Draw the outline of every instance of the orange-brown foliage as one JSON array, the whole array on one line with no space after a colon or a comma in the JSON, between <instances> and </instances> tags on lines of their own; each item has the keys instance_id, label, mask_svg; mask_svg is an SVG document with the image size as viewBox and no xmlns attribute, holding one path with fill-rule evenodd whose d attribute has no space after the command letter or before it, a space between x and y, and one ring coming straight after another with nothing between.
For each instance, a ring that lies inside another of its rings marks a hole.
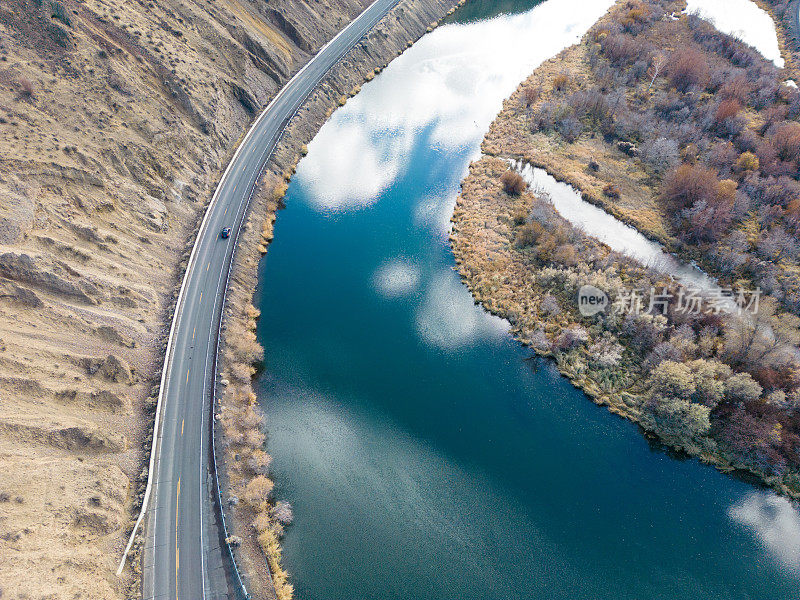
<instances>
[{"instance_id":1,"label":"orange-brown foliage","mask_svg":"<svg viewBox=\"0 0 800 600\"><path fill-rule=\"evenodd\" d=\"M523 99L526 107L530 107L538 101L541 92L540 88L533 86L529 86L524 89L523 95Z\"/></svg>"},{"instance_id":2,"label":"orange-brown foliage","mask_svg":"<svg viewBox=\"0 0 800 600\"><path fill-rule=\"evenodd\" d=\"M771 137L772 142L780 159L786 161L792 161L797 159L800 154L800 123L793 121L786 121L777 125Z\"/></svg>"},{"instance_id":3,"label":"orange-brown foliage","mask_svg":"<svg viewBox=\"0 0 800 600\"><path fill-rule=\"evenodd\" d=\"M620 189L616 186L610 183L605 185L603 189L603 194L610 198L614 199L618 199L620 197L621 193Z\"/></svg>"},{"instance_id":4,"label":"orange-brown foliage","mask_svg":"<svg viewBox=\"0 0 800 600\"><path fill-rule=\"evenodd\" d=\"M526 184L523 178L519 174L514 171L509 169L500 178L503 185L504 191L510 195L519 195L526 189Z\"/></svg>"},{"instance_id":5,"label":"orange-brown foliage","mask_svg":"<svg viewBox=\"0 0 800 600\"><path fill-rule=\"evenodd\" d=\"M566 90L569 86L570 82L570 77L568 73L563 72L556 75L553 80L553 88L557 91L562 91Z\"/></svg>"},{"instance_id":6,"label":"orange-brown foliage","mask_svg":"<svg viewBox=\"0 0 800 600\"><path fill-rule=\"evenodd\" d=\"M726 98L720 102L715 113L714 120L715 125L719 126L725 121L734 117L740 112L742 106L739 100L735 98Z\"/></svg>"},{"instance_id":7,"label":"orange-brown foliage","mask_svg":"<svg viewBox=\"0 0 800 600\"><path fill-rule=\"evenodd\" d=\"M707 60L704 54L695 48L689 47L674 52L671 58L671 63L668 70L669 79L673 86L681 92L685 92L696 86L701 87L705 87L709 76L709 72Z\"/></svg>"},{"instance_id":8,"label":"orange-brown foliage","mask_svg":"<svg viewBox=\"0 0 800 600\"><path fill-rule=\"evenodd\" d=\"M701 200L709 201L716 198L718 191L718 182L717 175L713 170L699 164L682 164L665 178L662 188L662 196L671 208L678 209L689 207Z\"/></svg>"}]
</instances>

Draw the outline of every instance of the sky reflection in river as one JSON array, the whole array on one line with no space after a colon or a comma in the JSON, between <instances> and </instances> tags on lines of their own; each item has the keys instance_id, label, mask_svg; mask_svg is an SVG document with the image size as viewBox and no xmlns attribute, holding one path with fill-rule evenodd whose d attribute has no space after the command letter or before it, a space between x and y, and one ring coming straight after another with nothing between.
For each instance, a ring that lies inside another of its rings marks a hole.
<instances>
[{"instance_id":1,"label":"sky reflection in river","mask_svg":"<svg viewBox=\"0 0 800 600\"><path fill-rule=\"evenodd\" d=\"M775 559L794 570L800 572L800 513L790 501L771 493L758 491L748 494L730 508L729 515L735 521L747 527L756 537Z\"/></svg>"},{"instance_id":2,"label":"sky reflection in river","mask_svg":"<svg viewBox=\"0 0 800 600\"><path fill-rule=\"evenodd\" d=\"M424 300L418 309L416 317L417 330L421 338L427 342L441 348L455 348L474 342L479 338L488 341L492 339L498 341L504 338L508 330L508 322L490 314L475 306L471 296L464 293L464 287L458 275L450 269L442 269L431 278L426 287Z\"/></svg>"},{"instance_id":3,"label":"sky reflection in river","mask_svg":"<svg viewBox=\"0 0 800 600\"><path fill-rule=\"evenodd\" d=\"M687 0L687 11L695 13L711 22L720 30L736 37L755 48L767 59L773 61L776 66L783 67L784 61L781 55L774 22L768 13L751 0Z\"/></svg>"},{"instance_id":4,"label":"sky reflection in river","mask_svg":"<svg viewBox=\"0 0 800 600\"><path fill-rule=\"evenodd\" d=\"M403 58L390 64L382 77L367 85L335 114L308 146L313 160L301 161L296 175L308 189L307 197L317 210L333 213L370 206L408 169L408 157L422 136L430 147L442 152L454 152L468 147L474 156L484 133L499 110L505 97L540 63L558 52L567 43L574 43L613 3L609 0L587 3L580 0L561 0L557 3L544 3L523 14L499 17L483 23L451 25L436 30L405 52ZM378 292L388 297L408 292L421 278L425 293L416 315L417 332L424 341L440 348L456 348L480 338L489 339L506 334L507 323L476 308L464 290L458 277L448 269L428 274L412 273L400 263L377 266L374 278ZM426 197L416 208L415 221L446 236L454 199L452 193Z\"/></svg>"},{"instance_id":5,"label":"sky reflection in river","mask_svg":"<svg viewBox=\"0 0 800 600\"><path fill-rule=\"evenodd\" d=\"M420 278L419 269L416 265L409 261L402 259L396 259L381 266L375 274L375 282L376 288L381 295L390 298L407 295L415 291L418 287Z\"/></svg>"},{"instance_id":6,"label":"sky reflection in river","mask_svg":"<svg viewBox=\"0 0 800 600\"><path fill-rule=\"evenodd\" d=\"M555 0L522 15L439 28L409 50L337 112L310 146L289 188L270 249L261 266L258 334L265 351L265 369L256 386L268 416L269 450L274 458L276 497L293 503L295 519L284 540L284 558L299 598L306 600L461 600L745 598L794 599L798 580L767 548L771 521L743 501L754 489L693 461L677 461L650 448L635 427L594 406L547 362L527 362L531 353L505 335L506 324L477 308L457 276L446 239L452 206L463 172L502 101L539 62L576 39L612 3ZM730 506L746 507L738 520Z\"/></svg>"},{"instance_id":7,"label":"sky reflection in river","mask_svg":"<svg viewBox=\"0 0 800 600\"><path fill-rule=\"evenodd\" d=\"M332 117L308 146L316 160L301 162L297 173L311 183L310 198L321 211L342 211L371 204L400 174L416 137L421 130L431 127L430 139L433 146L445 151L471 146L476 149L489 125L499 111L503 101L536 66L562 49L566 43L574 43L614 3L609 0L560 0L541 4L527 13L497 18L486 22L443 27L426 36L405 52L402 59L391 63L382 77L368 85Z\"/></svg>"}]
</instances>

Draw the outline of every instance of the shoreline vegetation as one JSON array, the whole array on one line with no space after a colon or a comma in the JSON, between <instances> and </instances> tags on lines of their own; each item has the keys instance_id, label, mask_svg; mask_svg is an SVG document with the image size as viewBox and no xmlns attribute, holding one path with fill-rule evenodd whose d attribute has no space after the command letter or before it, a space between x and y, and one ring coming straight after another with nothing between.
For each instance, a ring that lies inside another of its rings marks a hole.
<instances>
[{"instance_id":1,"label":"shoreline vegetation","mask_svg":"<svg viewBox=\"0 0 800 600\"><path fill-rule=\"evenodd\" d=\"M253 598L276 598L283 600L293 597L293 587L282 565L280 540L286 526L292 522L292 506L274 497L270 469L271 458L265 451L265 426L268 416L261 412L252 382L263 362L263 352L255 333L259 312L253 300L258 281L258 266L272 239L274 224L295 167L306 151L306 145L335 110L360 90L361 84L371 80L392 60L427 32L432 31L444 17L451 15L466 0L405 0L392 10L328 75L311 95L289 124L254 194L250 211L235 258L224 316L224 331L220 351L220 372L224 391L220 397L215 418L222 434L217 459L223 470L223 504L230 523L229 541L234 546L238 564Z\"/></svg>"},{"instance_id":2,"label":"shoreline vegetation","mask_svg":"<svg viewBox=\"0 0 800 600\"><path fill-rule=\"evenodd\" d=\"M540 66L507 101L483 141L483 156L471 165L453 213L451 243L459 270L477 302L510 322L512 335L542 355L554 358L560 371L597 403L639 424L649 436L725 471L747 472L781 494L800 499L800 372L796 348L800 338L800 198L800 95L784 82L792 66L783 71L745 45L693 15L682 14L686 2L666 0L647 2L621 0L576 44ZM724 288L762 290L757 314L743 318L710 309L697 313L679 310L674 301L647 313L649 289L679 297L685 290L667 276L609 249L559 216L543 193L531 190L509 163L513 160L539 167L578 190L582 196L689 262L695 261ZM581 316L577 302L580 287L591 285L610 295L609 307L594 316ZM642 312L613 310L626 302L626 290L645 290Z\"/></svg>"}]
</instances>

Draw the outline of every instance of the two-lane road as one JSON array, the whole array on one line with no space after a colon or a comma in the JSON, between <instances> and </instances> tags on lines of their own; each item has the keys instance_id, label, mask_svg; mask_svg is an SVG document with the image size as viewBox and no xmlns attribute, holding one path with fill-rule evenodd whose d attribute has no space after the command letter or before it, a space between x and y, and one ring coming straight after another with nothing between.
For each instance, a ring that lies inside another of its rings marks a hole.
<instances>
[{"instance_id":1,"label":"two-lane road","mask_svg":"<svg viewBox=\"0 0 800 600\"><path fill-rule=\"evenodd\" d=\"M170 333L155 424L156 432L148 488L145 498L146 536L143 571L144 598L184 599L188 600L235 597L238 592L225 563L225 551L221 544L209 464L211 405L215 382L215 357L225 290L237 239L246 215L250 195L285 126L306 98L327 73L399 0L377 0L318 53L280 92L254 123L225 172L204 217L181 288ZM222 240L220 233L224 226L233 228L230 238Z\"/></svg>"}]
</instances>

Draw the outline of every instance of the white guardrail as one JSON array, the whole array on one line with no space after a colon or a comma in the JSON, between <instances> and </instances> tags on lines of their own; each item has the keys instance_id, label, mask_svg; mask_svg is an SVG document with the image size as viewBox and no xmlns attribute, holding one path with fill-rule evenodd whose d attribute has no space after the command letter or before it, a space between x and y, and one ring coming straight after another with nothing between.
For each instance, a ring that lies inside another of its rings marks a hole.
<instances>
[{"instance_id":1,"label":"white guardrail","mask_svg":"<svg viewBox=\"0 0 800 600\"><path fill-rule=\"evenodd\" d=\"M183 277L175 307L166 348L154 420L154 428L149 463L147 484L138 517L132 530L116 573L120 577L126 563L139 528L148 509L151 495L156 465L160 458L158 450L163 424L164 391L170 375L169 370L173 349L176 327L183 309L184 294L188 279L195 266L198 246L208 227L208 222L218 201L221 190L242 150L274 106L291 86L310 66L324 50L356 24L357 18L330 40L286 83L253 123L228 164L204 215ZM230 261L226 266L226 282L223 293L214 362L214 382L212 388L211 411L211 443L214 466L214 478L221 521L224 535L228 537L217 471L215 442L217 358L224 305L237 244L257 184L278 141L285 130L285 126L276 137L275 146L263 155L259 172L250 189L240 223L237 227ZM241 591L245 598L249 598L230 545L225 542ZM322 80L324 75L304 96L287 120L287 125ZM348 46L326 72L326 74L354 47L363 39L366 32ZM380 17L382 18L401 0L395 0ZM375 1L362 14L374 6Z\"/></svg>"}]
</instances>

